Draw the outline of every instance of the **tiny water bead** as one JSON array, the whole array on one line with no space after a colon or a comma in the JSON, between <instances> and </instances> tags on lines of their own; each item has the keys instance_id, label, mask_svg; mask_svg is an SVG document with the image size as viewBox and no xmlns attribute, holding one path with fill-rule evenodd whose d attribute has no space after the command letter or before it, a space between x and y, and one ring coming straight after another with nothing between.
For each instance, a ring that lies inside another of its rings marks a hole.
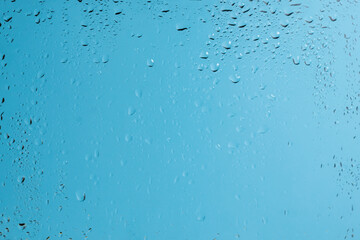
<instances>
[{"instance_id":1,"label":"tiny water bead","mask_svg":"<svg viewBox=\"0 0 360 240\"><path fill-rule=\"evenodd\" d=\"M179 23L177 24L176 25L176 30L180 32L187 30L188 30L188 27L183 24Z\"/></svg>"},{"instance_id":2,"label":"tiny water bead","mask_svg":"<svg viewBox=\"0 0 360 240\"><path fill-rule=\"evenodd\" d=\"M78 191L74 194L76 195L76 199L80 202L84 202L86 199L86 194L84 192Z\"/></svg>"},{"instance_id":3,"label":"tiny water bead","mask_svg":"<svg viewBox=\"0 0 360 240\"><path fill-rule=\"evenodd\" d=\"M295 65L299 65L300 63L300 57L298 56L294 57L293 56L292 60Z\"/></svg>"},{"instance_id":4,"label":"tiny water bead","mask_svg":"<svg viewBox=\"0 0 360 240\"><path fill-rule=\"evenodd\" d=\"M200 58L203 59L208 59L209 55L210 54L206 51L202 51L200 54Z\"/></svg>"},{"instance_id":5,"label":"tiny water bead","mask_svg":"<svg viewBox=\"0 0 360 240\"><path fill-rule=\"evenodd\" d=\"M210 66L211 71L213 72L217 72L219 70L220 64L218 63L211 63Z\"/></svg>"},{"instance_id":6,"label":"tiny water bead","mask_svg":"<svg viewBox=\"0 0 360 240\"><path fill-rule=\"evenodd\" d=\"M109 56L108 55L104 55L103 57L102 55L102 63L106 63L109 62Z\"/></svg>"},{"instance_id":7,"label":"tiny water bead","mask_svg":"<svg viewBox=\"0 0 360 240\"><path fill-rule=\"evenodd\" d=\"M203 64L199 64L197 68L199 71L203 71L205 69L205 65Z\"/></svg>"},{"instance_id":8,"label":"tiny water bead","mask_svg":"<svg viewBox=\"0 0 360 240\"><path fill-rule=\"evenodd\" d=\"M26 176L19 176L17 180L19 183L24 183L26 178L24 177Z\"/></svg>"},{"instance_id":9,"label":"tiny water bead","mask_svg":"<svg viewBox=\"0 0 360 240\"><path fill-rule=\"evenodd\" d=\"M275 32L271 34L271 37L274 39L278 39L280 36L280 32Z\"/></svg>"},{"instance_id":10,"label":"tiny water bead","mask_svg":"<svg viewBox=\"0 0 360 240\"><path fill-rule=\"evenodd\" d=\"M129 116L131 116L135 114L136 113L136 109L133 107L129 107L127 112Z\"/></svg>"},{"instance_id":11,"label":"tiny water bead","mask_svg":"<svg viewBox=\"0 0 360 240\"><path fill-rule=\"evenodd\" d=\"M154 65L154 60L152 59L148 59L147 62L147 66L149 67L153 67Z\"/></svg>"},{"instance_id":12,"label":"tiny water bead","mask_svg":"<svg viewBox=\"0 0 360 240\"><path fill-rule=\"evenodd\" d=\"M226 49L230 49L231 47L231 41L226 41L222 43L222 47Z\"/></svg>"},{"instance_id":13,"label":"tiny water bead","mask_svg":"<svg viewBox=\"0 0 360 240\"><path fill-rule=\"evenodd\" d=\"M236 74L234 75L229 76L229 78L231 81L231 82L235 84L239 82L241 78L240 77L240 76Z\"/></svg>"}]
</instances>

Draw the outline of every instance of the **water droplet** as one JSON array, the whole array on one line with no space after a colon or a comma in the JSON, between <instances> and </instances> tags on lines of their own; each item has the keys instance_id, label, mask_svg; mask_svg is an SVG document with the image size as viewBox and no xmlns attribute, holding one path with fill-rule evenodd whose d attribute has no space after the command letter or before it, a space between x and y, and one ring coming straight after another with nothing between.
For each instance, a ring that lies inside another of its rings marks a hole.
<instances>
[{"instance_id":1,"label":"water droplet","mask_svg":"<svg viewBox=\"0 0 360 240\"><path fill-rule=\"evenodd\" d=\"M234 75L229 76L229 78L232 82L236 84L237 83L240 81L240 76L239 76L236 74Z\"/></svg>"},{"instance_id":2,"label":"water droplet","mask_svg":"<svg viewBox=\"0 0 360 240\"><path fill-rule=\"evenodd\" d=\"M261 126L257 131L258 134L264 134L268 132L268 128L265 126Z\"/></svg>"},{"instance_id":3,"label":"water droplet","mask_svg":"<svg viewBox=\"0 0 360 240\"><path fill-rule=\"evenodd\" d=\"M296 58L295 56L292 60L295 65L299 65L300 63L300 59L298 55Z\"/></svg>"},{"instance_id":4,"label":"water droplet","mask_svg":"<svg viewBox=\"0 0 360 240\"><path fill-rule=\"evenodd\" d=\"M335 21L337 20L337 17L335 16L329 16L330 20L334 22Z\"/></svg>"},{"instance_id":5,"label":"water droplet","mask_svg":"<svg viewBox=\"0 0 360 240\"><path fill-rule=\"evenodd\" d=\"M114 13L115 15L119 15L124 11L121 9L114 9Z\"/></svg>"},{"instance_id":6,"label":"water droplet","mask_svg":"<svg viewBox=\"0 0 360 240\"><path fill-rule=\"evenodd\" d=\"M176 26L176 30L179 31L183 31L188 29L188 27L187 27L182 24L177 24Z\"/></svg>"},{"instance_id":7,"label":"water droplet","mask_svg":"<svg viewBox=\"0 0 360 240\"><path fill-rule=\"evenodd\" d=\"M45 74L41 71L40 70L37 74L37 78L39 79L44 77Z\"/></svg>"},{"instance_id":8,"label":"water droplet","mask_svg":"<svg viewBox=\"0 0 360 240\"><path fill-rule=\"evenodd\" d=\"M222 47L226 49L230 49L231 47L231 41L226 41L222 43Z\"/></svg>"},{"instance_id":9,"label":"water droplet","mask_svg":"<svg viewBox=\"0 0 360 240\"><path fill-rule=\"evenodd\" d=\"M19 176L17 179L18 182L20 183L24 183L25 181L25 176Z\"/></svg>"},{"instance_id":10,"label":"water droplet","mask_svg":"<svg viewBox=\"0 0 360 240\"><path fill-rule=\"evenodd\" d=\"M271 34L271 37L274 39L278 39L280 36L280 32L275 32Z\"/></svg>"},{"instance_id":11,"label":"water droplet","mask_svg":"<svg viewBox=\"0 0 360 240\"><path fill-rule=\"evenodd\" d=\"M149 67L153 67L154 65L154 60L152 59L148 59L147 62L147 66Z\"/></svg>"},{"instance_id":12,"label":"water droplet","mask_svg":"<svg viewBox=\"0 0 360 240\"><path fill-rule=\"evenodd\" d=\"M139 98L143 97L142 96L142 91L138 89L136 89L135 92L135 96Z\"/></svg>"},{"instance_id":13,"label":"water droplet","mask_svg":"<svg viewBox=\"0 0 360 240\"><path fill-rule=\"evenodd\" d=\"M204 69L204 64L199 64L197 69L200 71L203 71Z\"/></svg>"},{"instance_id":14,"label":"water droplet","mask_svg":"<svg viewBox=\"0 0 360 240\"><path fill-rule=\"evenodd\" d=\"M128 110L128 115L131 116L135 114L136 113L136 109L132 107L129 107Z\"/></svg>"},{"instance_id":15,"label":"water droplet","mask_svg":"<svg viewBox=\"0 0 360 240\"><path fill-rule=\"evenodd\" d=\"M133 138L131 135L127 134L125 137L125 141L127 142L131 142Z\"/></svg>"},{"instance_id":16,"label":"water droplet","mask_svg":"<svg viewBox=\"0 0 360 240\"><path fill-rule=\"evenodd\" d=\"M103 63L107 63L109 61L109 57L106 55L105 54L102 58L102 61Z\"/></svg>"},{"instance_id":17,"label":"water droplet","mask_svg":"<svg viewBox=\"0 0 360 240\"><path fill-rule=\"evenodd\" d=\"M211 63L210 66L211 71L213 72L217 72L219 69L219 65L220 67L219 63Z\"/></svg>"},{"instance_id":18,"label":"water droplet","mask_svg":"<svg viewBox=\"0 0 360 240\"><path fill-rule=\"evenodd\" d=\"M84 202L86 198L86 194L84 192L78 191L76 193L76 199L81 202Z\"/></svg>"},{"instance_id":19,"label":"water droplet","mask_svg":"<svg viewBox=\"0 0 360 240\"><path fill-rule=\"evenodd\" d=\"M203 59L207 59L209 54L207 51L202 51L200 54L200 58Z\"/></svg>"}]
</instances>

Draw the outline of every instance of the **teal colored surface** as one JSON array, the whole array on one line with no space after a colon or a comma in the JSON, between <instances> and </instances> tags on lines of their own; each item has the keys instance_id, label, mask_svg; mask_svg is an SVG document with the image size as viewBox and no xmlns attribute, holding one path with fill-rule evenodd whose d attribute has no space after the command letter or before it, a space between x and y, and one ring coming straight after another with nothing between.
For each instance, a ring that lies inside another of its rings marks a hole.
<instances>
[{"instance_id":1,"label":"teal colored surface","mask_svg":"<svg viewBox=\"0 0 360 240\"><path fill-rule=\"evenodd\" d=\"M0 239L19 239L196 240L260 239L319 240L357 239L359 235L360 198L359 129L359 45L358 41L360 4L355 1L256 1L184 0L180 1L100 0L39 0L0 0Z\"/></svg>"}]
</instances>

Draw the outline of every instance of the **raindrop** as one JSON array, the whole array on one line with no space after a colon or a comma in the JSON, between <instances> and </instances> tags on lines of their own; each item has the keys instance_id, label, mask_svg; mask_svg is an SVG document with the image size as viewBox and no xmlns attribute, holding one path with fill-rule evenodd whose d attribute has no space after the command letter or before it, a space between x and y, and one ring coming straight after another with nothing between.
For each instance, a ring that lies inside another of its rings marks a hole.
<instances>
[{"instance_id":1,"label":"raindrop","mask_svg":"<svg viewBox=\"0 0 360 240\"><path fill-rule=\"evenodd\" d=\"M219 69L219 63L212 63L211 65L210 63L210 68L212 72L217 72Z\"/></svg>"},{"instance_id":2,"label":"raindrop","mask_svg":"<svg viewBox=\"0 0 360 240\"><path fill-rule=\"evenodd\" d=\"M280 36L280 32L275 32L271 34L271 37L274 39L278 39Z\"/></svg>"},{"instance_id":3,"label":"raindrop","mask_svg":"<svg viewBox=\"0 0 360 240\"><path fill-rule=\"evenodd\" d=\"M131 142L133 138L132 136L127 134L125 137L125 141L127 142Z\"/></svg>"},{"instance_id":4,"label":"raindrop","mask_svg":"<svg viewBox=\"0 0 360 240\"><path fill-rule=\"evenodd\" d=\"M204 69L204 64L199 64L197 69L200 71L203 71Z\"/></svg>"},{"instance_id":5,"label":"raindrop","mask_svg":"<svg viewBox=\"0 0 360 240\"><path fill-rule=\"evenodd\" d=\"M226 49L230 49L231 47L231 41L226 41L222 43L222 47Z\"/></svg>"},{"instance_id":6,"label":"raindrop","mask_svg":"<svg viewBox=\"0 0 360 240\"><path fill-rule=\"evenodd\" d=\"M335 21L338 19L334 16L329 16L330 20L334 22Z\"/></svg>"},{"instance_id":7,"label":"raindrop","mask_svg":"<svg viewBox=\"0 0 360 240\"><path fill-rule=\"evenodd\" d=\"M81 202L84 202L86 198L86 194L83 192L78 191L77 193L76 191L76 199Z\"/></svg>"},{"instance_id":8,"label":"raindrop","mask_svg":"<svg viewBox=\"0 0 360 240\"><path fill-rule=\"evenodd\" d=\"M203 59L207 59L209 54L207 51L202 51L200 54L200 58Z\"/></svg>"},{"instance_id":9,"label":"raindrop","mask_svg":"<svg viewBox=\"0 0 360 240\"><path fill-rule=\"evenodd\" d=\"M135 96L139 98L143 97L142 96L142 91L138 89L136 89L135 92Z\"/></svg>"},{"instance_id":10,"label":"raindrop","mask_svg":"<svg viewBox=\"0 0 360 240\"><path fill-rule=\"evenodd\" d=\"M181 24L177 24L176 26L176 30L179 31L183 31L188 29L188 27L185 27L185 26Z\"/></svg>"},{"instance_id":11,"label":"raindrop","mask_svg":"<svg viewBox=\"0 0 360 240\"><path fill-rule=\"evenodd\" d=\"M152 59L148 59L147 62L147 66L149 67L153 67L154 65L154 60Z\"/></svg>"},{"instance_id":12,"label":"raindrop","mask_svg":"<svg viewBox=\"0 0 360 240\"><path fill-rule=\"evenodd\" d=\"M122 10L120 9L115 9L114 12L115 15L120 15L122 12Z\"/></svg>"},{"instance_id":13,"label":"raindrop","mask_svg":"<svg viewBox=\"0 0 360 240\"><path fill-rule=\"evenodd\" d=\"M240 76L239 76L237 74L229 76L229 79L235 84L239 82L240 80Z\"/></svg>"},{"instance_id":14,"label":"raindrop","mask_svg":"<svg viewBox=\"0 0 360 240\"><path fill-rule=\"evenodd\" d=\"M109 57L106 55L105 54L102 58L102 61L103 63L107 63L109 61Z\"/></svg>"},{"instance_id":15,"label":"raindrop","mask_svg":"<svg viewBox=\"0 0 360 240\"><path fill-rule=\"evenodd\" d=\"M297 56L296 58L295 56L292 60L295 65L299 65L300 63L300 58Z\"/></svg>"},{"instance_id":16,"label":"raindrop","mask_svg":"<svg viewBox=\"0 0 360 240\"><path fill-rule=\"evenodd\" d=\"M136 109L132 107L129 107L128 110L128 115L131 116L135 114L136 113Z\"/></svg>"},{"instance_id":17,"label":"raindrop","mask_svg":"<svg viewBox=\"0 0 360 240\"><path fill-rule=\"evenodd\" d=\"M41 71L40 70L37 74L37 78L39 79L44 77L45 74Z\"/></svg>"}]
</instances>

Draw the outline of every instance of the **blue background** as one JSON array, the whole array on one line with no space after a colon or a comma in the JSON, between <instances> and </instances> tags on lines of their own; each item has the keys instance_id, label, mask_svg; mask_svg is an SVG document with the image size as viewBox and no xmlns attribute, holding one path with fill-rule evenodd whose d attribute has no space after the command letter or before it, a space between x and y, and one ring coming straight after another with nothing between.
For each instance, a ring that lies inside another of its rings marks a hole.
<instances>
[{"instance_id":1,"label":"blue background","mask_svg":"<svg viewBox=\"0 0 360 240\"><path fill-rule=\"evenodd\" d=\"M0 94L2 119L0 123L0 239L121 239L161 240L290 239L352 239L359 235L359 179L360 175L358 130L359 64L358 42L360 5L355 1L228 1L212 0L152 1L128 0L98 1L0 0Z\"/></svg>"}]
</instances>

